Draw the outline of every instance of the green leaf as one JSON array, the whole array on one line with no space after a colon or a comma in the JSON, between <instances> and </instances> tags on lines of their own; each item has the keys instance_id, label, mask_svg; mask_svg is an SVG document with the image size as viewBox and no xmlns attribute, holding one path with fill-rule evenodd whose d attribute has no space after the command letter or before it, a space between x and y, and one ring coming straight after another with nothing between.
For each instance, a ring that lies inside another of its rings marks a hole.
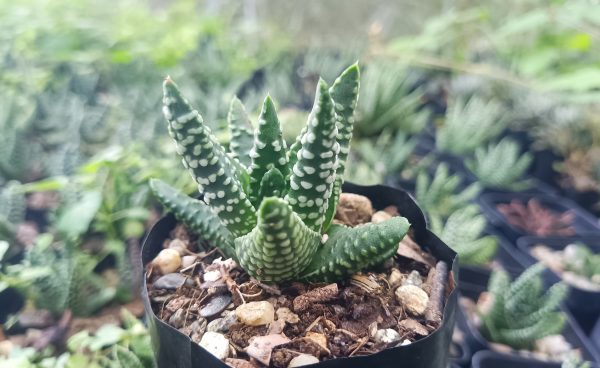
<instances>
[{"instance_id":1,"label":"green leaf","mask_svg":"<svg viewBox=\"0 0 600 368\"><path fill-rule=\"evenodd\" d=\"M214 213L209 206L198 200L189 197L181 193L167 184L157 179L150 180L150 186L154 194L159 201L193 232L209 242L212 246L217 247L223 251L228 257L236 258L234 247L234 239L231 233L222 223L218 215Z\"/></svg>"},{"instance_id":2,"label":"green leaf","mask_svg":"<svg viewBox=\"0 0 600 368\"><path fill-rule=\"evenodd\" d=\"M112 325L103 325L95 334L93 340L90 344L90 349L93 351L98 351L106 347L114 345L118 343L123 337L126 331L116 325Z\"/></svg>"},{"instance_id":3,"label":"green leaf","mask_svg":"<svg viewBox=\"0 0 600 368\"><path fill-rule=\"evenodd\" d=\"M56 224L56 229L66 237L69 238L76 238L88 231L93 220L100 207L102 200L102 193L98 191L89 191L84 193L80 200L65 210L59 217Z\"/></svg>"},{"instance_id":4,"label":"green leaf","mask_svg":"<svg viewBox=\"0 0 600 368\"><path fill-rule=\"evenodd\" d=\"M333 102L330 96L328 87L325 81L320 80L317 89L314 106L309 118L308 129L301 139L302 146L297 155L299 160L294 164L290 181L290 190L286 198L293 210L309 228L317 232L321 231L330 197L336 177L335 173L340 144L336 141L338 133L334 117Z\"/></svg>"},{"instance_id":5,"label":"green leaf","mask_svg":"<svg viewBox=\"0 0 600 368\"><path fill-rule=\"evenodd\" d=\"M270 197L282 197L285 195L287 187L284 176L277 168L273 167L264 175L262 179L260 184L259 197L261 202L263 198Z\"/></svg>"},{"instance_id":6,"label":"green leaf","mask_svg":"<svg viewBox=\"0 0 600 368\"><path fill-rule=\"evenodd\" d=\"M273 282L277 283L296 279L300 273L310 262L320 243L321 236L307 227L286 201L275 197L270 197L263 200L258 212L258 224L250 233L235 240L236 249L240 263L244 270L257 279L267 282Z\"/></svg>"},{"instance_id":7,"label":"green leaf","mask_svg":"<svg viewBox=\"0 0 600 368\"><path fill-rule=\"evenodd\" d=\"M286 144L283 138L281 127L273 102L268 95L264 101L258 124L258 130L254 139L254 144L250 154L252 161L249 169L250 181L250 190L249 194L250 200L255 207L259 207L261 199L259 195L261 182L266 173L272 168L276 168L284 177L288 175L289 171L288 163L286 153Z\"/></svg>"},{"instance_id":8,"label":"green leaf","mask_svg":"<svg viewBox=\"0 0 600 368\"><path fill-rule=\"evenodd\" d=\"M197 183L199 190L204 196L204 202L210 206L219 216L223 224L236 236L244 235L250 231L256 223L255 210L243 190L243 186L239 179L240 174L232 160L225 152L224 148L219 144L197 111L192 108L171 79L167 78L163 84L164 96L164 114L168 122L169 133L176 142L179 155L183 158L182 162Z\"/></svg>"},{"instance_id":9,"label":"green leaf","mask_svg":"<svg viewBox=\"0 0 600 368\"><path fill-rule=\"evenodd\" d=\"M377 265L391 258L397 250L400 242L409 230L410 225L407 219L402 217L394 217L380 223L370 223L351 228L340 225L332 225L328 233L328 238L324 245L319 248L307 269L302 272L301 278L316 282L329 282L341 280L355 273Z\"/></svg>"},{"instance_id":10,"label":"green leaf","mask_svg":"<svg viewBox=\"0 0 600 368\"><path fill-rule=\"evenodd\" d=\"M250 119L242 102L236 97L234 97L231 102L227 119L231 137L231 139L229 147L233 157L238 159L242 165L249 168L251 161L250 152L254 144L254 133Z\"/></svg>"}]
</instances>

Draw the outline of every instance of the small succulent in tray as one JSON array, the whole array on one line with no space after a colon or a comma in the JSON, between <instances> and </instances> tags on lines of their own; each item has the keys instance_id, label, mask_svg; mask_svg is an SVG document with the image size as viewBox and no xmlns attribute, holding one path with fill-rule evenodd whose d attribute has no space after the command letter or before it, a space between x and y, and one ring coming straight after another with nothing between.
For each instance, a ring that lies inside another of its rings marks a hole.
<instances>
[{"instance_id":1,"label":"small succulent in tray","mask_svg":"<svg viewBox=\"0 0 600 368\"><path fill-rule=\"evenodd\" d=\"M490 235L482 236L482 233L487 223L485 218L480 212L478 207L474 205L470 205L452 213L443 225L439 218L434 217L430 219L430 224L432 231L436 234L459 254L459 259L462 263L480 265L488 263L493 257L496 252L498 241L496 237Z\"/></svg>"},{"instance_id":2,"label":"small succulent in tray","mask_svg":"<svg viewBox=\"0 0 600 368\"><path fill-rule=\"evenodd\" d=\"M481 332L489 341L508 345L516 349L532 349L536 341L548 336L561 333L565 322L565 317L558 309L567 294L567 287L562 283L556 283L544 293L544 285L541 275L545 269L542 264L536 264L524 271L515 281L511 282L510 277L507 272L500 270L494 271L489 281L488 290L489 303L485 308L481 308L480 316L482 323L480 327Z\"/></svg>"},{"instance_id":3,"label":"small succulent in tray","mask_svg":"<svg viewBox=\"0 0 600 368\"><path fill-rule=\"evenodd\" d=\"M562 363L561 368L591 368L591 366L589 362L585 362L576 354L572 354Z\"/></svg>"},{"instance_id":4,"label":"small succulent in tray","mask_svg":"<svg viewBox=\"0 0 600 368\"><path fill-rule=\"evenodd\" d=\"M465 164L469 169L477 178L480 183L487 187L515 190L522 190L527 188L531 185L522 178L532 161L532 156L528 153L520 154L520 150L517 143L507 138L506 138L495 144L491 144L486 148L481 147L476 149L473 159L468 159Z\"/></svg>"},{"instance_id":5,"label":"small succulent in tray","mask_svg":"<svg viewBox=\"0 0 600 368\"><path fill-rule=\"evenodd\" d=\"M477 97L471 97L468 101L458 100L453 100L449 103L445 121L436 131L436 144L438 149L442 151L458 155L469 154L473 153L477 148L482 146L498 136L506 126L504 119L502 117L502 108L501 104L493 100L487 101Z\"/></svg>"},{"instance_id":6,"label":"small succulent in tray","mask_svg":"<svg viewBox=\"0 0 600 368\"><path fill-rule=\"evenodd\" d=\"M457 175L450 175L448 166L445 164L439 164L432 179L424 170L417 175L415 192L415 196L418 202L430 218L437 217L441 219L445 219L456 210L464 207L480 193L480 184L474 183L465 188L460 191L460 186L461 178Z\"/></svg>"},{"instance_id":7,"label":"small succulent in tray","mask_svg":"<svg viewBox=\"0 0 600 368\"><path fill-rule=\"evenodd\" d=\"M507 204L498 204L496 208L505 217L507 222L513 226L532 235L541 236L550 236L554 235L561 236L568 236L576 234L573 225L575 214L569 211L562 213L557 213L542 206L538 200L534 198L529 200L526 204L517 200L514 200Z\"/></svg>"},{"instance_id":8,"label":"small succulent in tray","mask_svg":"<svg viewBox=\"0 0 600 368\"><path fill-rule=\"evenodd\" d=\"M579 243L575 243L567 246L563 252L564 256L565 270L575 273L575 274L585 278L596 284L600 287L600 254L593 253L592 250L583 244Z\"/></svg>"},{"instance_id":9,"label":"small succulent in tray","mask_svg":"<svg viewBox=\"0 0 600 368\"><path fill-rule=\"evenodd\" d=\"M198 112L192 108L171 79L167 78L164 83L164 114L168 121L170 134L175 141L183 163L197 183L203 199L193 199L156 180L150 184L157 198L194 232L200 234L213 246L217 247L227 256L237 260L244 270L258 280L274 283L297 280L328 281L342 279L366 268L382 263L393 255L409 228L408 221L402 217L394 217L380 223L370 223L352 228L332 223L341 190L345 165L352 133L359 83L359 70L356 64L343 72L330 89L325 81L319 80L313 109L303 130L288 150L283 139L280 123L271 96L265 98L256 132L252 131L245 109L239 100L233 100L228 120L232 135L228 151L218 143Z\"/></svg>"}]
</instances>

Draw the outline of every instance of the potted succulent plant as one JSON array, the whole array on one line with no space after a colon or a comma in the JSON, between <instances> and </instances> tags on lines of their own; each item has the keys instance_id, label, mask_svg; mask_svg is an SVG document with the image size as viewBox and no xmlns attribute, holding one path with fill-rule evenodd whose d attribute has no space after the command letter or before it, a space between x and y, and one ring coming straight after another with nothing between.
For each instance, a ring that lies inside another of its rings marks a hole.
<instances>
[{"instance_id":1,"label":"potted succulent plant","mask_svg":"<svg viewBox=\"0 0 600 368\"><path fill-rule=\"evenodd\" d=\"M549 195L529 193L485 193L479 197L479 202L485 215L492 224L500 229L510 241L514 241L523 236L537 236L541 237L556 236L566 237L576 235L582 235L598 233L600 229L591 215L569 200Z\"/></svg>"},{"instance_id":2,"label":"potted succulent plant","mask_svg":"<svg viewBox=\"0 0 600 368\"><path fill-rule=\"evenodd\" d=\"M551 237L547 238L529 237L522 237L517 240L517 246L527 256L520 259L525 266L538 262L545 264L548 269L544 274L546 284L551 284L562 280L569 286L569 295L565 303L585 332L589 333L600 314L600 236L582 236L578 237Z\"/></svg>"},{"instance_id":3,"label":"potted succulent plant","mask_svg":"<svg viewBox=\"0 0 600 368\"><path fill-rule=\"evenodd\" d=\"M561 361L578 348L585 359L592 360L598 359L597 353L585 335L572 320L572 316L559 308L567 293L567 287L563 284L558 282L545 291L542 277L545 267L540 263L528 268L512 282L509 274L504 271L494 271L489 278L488 288L482 285L465 284L461 286L461 306L461 317L458 323L467 334L467 338L473 351L492 350L508 356L515 356L540 361Z\"/></svg>"},{"instance_id":4,"label":"potted succulent plant","mask_svg":"<svg viewBox=\"0 0 600 368\"><path fill-rule=\"evenodd\" d=\"M341 181L352 133L353 113L358 95L359 71L355 64L342 73L330 89L322 79L318 84L315 103L307 124L294 144L287 150L271 97L266 97L256 132L252 133L243 105L234 99L228 119L233 137L228 151L216 142L197 111L193 110L170 78L164 82L164 112L180 155L200 189L201 199L193 199L156 180L150 184L156 196L173 214L162 219L153 228L145 241L142 257L147 270L144 298L158 365L174 367L289 367L309 365L316 367L394 367L400 360L411 366L445 368L451 338L456 297L454 291L454 252L425 228L424 216L408 194L385 186L361 187Z\"/></svg>"},{"instance_id":5,"label":"potted succulent plant","mask_svg":"<svg viewBox=\"0 0 600 368\"><path fill-rule=\"evenodd\" d=\"M585 368L593 368L598 366L591 363L583 361L575 355L568 358L562 363L541 362L526 358L514 356L509 356L490 351L480 351L473 356L473 368L503 368L509 366L513 368Z\"/></svg>"}]
</instances>

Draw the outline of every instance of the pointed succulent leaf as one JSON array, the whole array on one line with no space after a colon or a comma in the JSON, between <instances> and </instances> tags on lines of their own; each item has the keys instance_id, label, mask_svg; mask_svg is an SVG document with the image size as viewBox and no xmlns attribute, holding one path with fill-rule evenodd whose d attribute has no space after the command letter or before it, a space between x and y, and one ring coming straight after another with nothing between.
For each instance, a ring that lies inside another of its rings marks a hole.
<instances>
[{"instance_id":1,"label":"pointed succulent leaf","mask_svg":"<svg viewBox=\"0 0 600 368\"><path fill-rule=\"evenodd\" d=\"M354 113L358 99L360 72L357 62L349 67L338 77L329 91L334 103L335 118L338 131L337 140L340 146L338 157L338 165L336 171L336 178L330 198L322 230L326 231L334 217L342 187L346 161L349 151L352 135L354 123Z\"/></svg>"},{"instance_id":2,"label":"pointed succulent leaf","mask_svg":"<svg viewBox=\"0 0 600 368\"><path fill-rule=\"evenodd\" d=\"M237 97L234 97L231 102L227 119L231 137L230 146L229 146L232 157L238 159L241 164L246 167L250 167L251 161L249 154L254 144L254 134L252 124L243 104Z\"/></svg>"},{"instance_id":3,"label":"pointed succulent leaf","mask_svg":"<svg viewBox=\"0 0 600 368\"><path fill-rule=\"evenodd\" d=\"M339 145L336 140L337 134L337 129L334 118L333 104L326 82L320 79L315 99L315 105L309 117L308 128L301 140L302 146L297 155L298 159L293 168L290 180L290 190L286 198L294 210L308 227L320 233L335 179L335 174Z\"/></svg>"},{"instance_id":4,"label":"pointed succulent leaf","mask_svg":"<svg viewBox=\"0 0 600 368\"><path fill-rule=\"evenodd\" d=\"M290 147L287 154L288 158L288 165L290 169L291 174L291 170L298 160L298 153L299 151L302 147L302 138L306 133L308 130L308 125L305 125L300 132L296 138L295 141ZM309 114L309 118L310 120L310 116Z\"/></svg>"},{"instance_id":5,"label":"pointed succulent leaf","mask_svg":"<svg viewBox=\"0 0 600 368\"><path fill-rule=\"evenodd\" d=\"M197 183L200 191L204 196L204 200L220 218L222 223L236 236L244 235L250 231L256 223L255 210L243 191L239 176L231 159L219 144L211 133L209 128L205 126L199 113L191 107L172 80L167 78L164 83L164 114L169 123L169 132L177 144L178 153L183 157L182 161L185 167L189 169L192 176Z\"/></svg>"},{"instance_id":6,"label":"pointed succulent leaf","mask_svg":"<svg viewBox=\"0 0 600 368\"><path fill-rule=\"evenodd\" d=\"M235 258L234 243L232 234L226 227L222 225L218 216L214 214L210 207L201 201L190 197L181 193L161 180L155 179L150 180L150 187L154 195L161 203L164 207L174 214L177 219L183 223L193 232L209 242L210 245L217 247L223 251L227 256Z\"/></svg>"},{"instance_id":7,"label":"pointed succulent leaf","mask_svg":"<svg viewBox=\"0 0 600 368\"><path fill-rule=\"evenodd\" d=\"M321 235L306 226L288 204L282 199L273 197L263 199L258 212L258 223L252 232L235 240L237 254L241 266L252 276L263 281L276 283L296 279L300 273L310 262L320 244Z\"/></svg>"},{"instance_id":8,"label":"pointed succulent leaf","mask_svg":"<svg viewBox=\"0 0 600 368\"><path fill-rule=\"evenodd\" d=\"M311 281L320 282L329 282L336 281L360 271L379 264L392 257L398 249L399 243L409 230L410 225L406 218L400 217L395 217L380 223L370 223L351 228L340 225L332 225L328 233L328 239L315 255L310 265L302 273L301 278Z\"/></svg>"},{"instance_id":9,"label":"pointed succulent leaf","mask_svg":"<svg viewBox=\"0 0 600 368\"><path fill-rule=\"evenodd\" d=\"M542 319L538 320L535 324L520 328L510 328L499 330L498 329L496 342L506 344L517 349L531 349L535 341L547 336L561 333L563 329L565 321L565 316L561 313L547 313Z\"/></svg>"},{"instance_id":10,"label":"pointed succulent leaf","mask_svg":"<svg viewBox=\"0 0 600 368\"><path fill-rule=\"evenodd\" d=\"M352 136L354 121L354 113L358 100L359 82L360 74L358 64L355 63L344 71L336 80L329 91L334 104L336 124L338 129L338 133L337 140L340 146L337 173L338 180L342 181L342 177L345 168L345 164L349 151L350 143Z\"/></svg>"},{"instance_id":11,"label":"pointed succulent leaf","mask_svg":"<svg viewBox=\"0 0 600 368\"><path fill-rule=\"evenodd\" d=\"M259 197L261 199L269 197L277 197L282 198L285 194L287 187L286 183L285 178L281 172L276 168L271 168L263 177L260 184Z\"/></svg>"},{"instance_id":12,"label":"pointed succulent leaf","mask_svg":"<svg viewBox=\"0 0 600 368\"><path fill-rule=\"evenodd\" d=\"M277 168L285 178L289 171L286 152L286 145L283 137L280 123L276 113L275 107L271 98L267 96L264 102L260 116L257 131L254 140L254 145L250 153L252 161L249 171L250 177L250 199L254 206L259 207L261 198L259 198L260 185L264 175L273 167Z\"/></svg>"}]
</instances>

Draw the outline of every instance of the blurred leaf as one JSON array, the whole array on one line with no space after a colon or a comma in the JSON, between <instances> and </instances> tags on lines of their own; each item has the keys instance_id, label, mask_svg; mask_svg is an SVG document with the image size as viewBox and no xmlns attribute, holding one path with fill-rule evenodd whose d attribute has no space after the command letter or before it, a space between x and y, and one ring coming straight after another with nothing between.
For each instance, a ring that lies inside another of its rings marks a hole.
<instances>
[{"instance_id":1,"label":"blurred leaf","mask_svg":"<svg viewBox=\"0 0 600 368\"><path fill-rule=\"evenodd\" d=\"M89 191L84 193L81 199L63 212L56 223L56 227L58 231L68 237L77 237L85 233L89 229L90 225L99 209L102 201L102 193L98 191Z\"/></svg>"},{"instance_id":2,"label":"blurred leaf","mask_svg":"<svg viewBox=\"0 0 600 368\"><path fill-rule=\"evenodd\" d=\"M100 350L105 347L114 345L118 343L124 335L125 331L121 328L117 326L113 325L104 325L96 332L93 340L90 344L90 348L92 351L96 351Z\"/></svg>"}]
</instances>

